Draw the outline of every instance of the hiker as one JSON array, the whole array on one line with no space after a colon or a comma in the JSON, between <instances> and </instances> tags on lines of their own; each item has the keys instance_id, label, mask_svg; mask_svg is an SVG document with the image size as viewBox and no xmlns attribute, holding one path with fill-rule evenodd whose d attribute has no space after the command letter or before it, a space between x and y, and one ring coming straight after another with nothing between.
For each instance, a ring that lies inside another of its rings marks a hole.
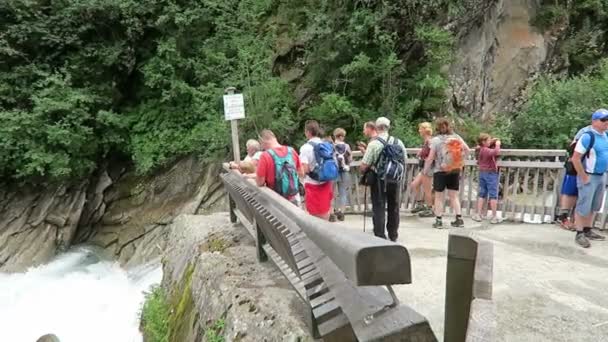
<instances>
[{"instance_id":1,"label":"hiker","mask_svg":"<svg viewBox=\"0 0 608 342\"><path fill-rule=\"evenodd\" d=\"M420 151L417 155L419 162L420 171L411 184L412 193L416 196L416 203L412 211L413 214L417 214L421 217L433 217L434 215L432 208L432 180L433 174L431 169L426 173L423 172L426 158L430 155L430 142L432 138L433 130L431 124L427 122L423 122L418 125L418 131L423 141L423 145Z\"/></svg>"},{"instance_id":2,"label":"hiker","mask_svg":"<svg viewBox=\"0 0 608 342\"><path fill-rule=\"evenodd\" d=\"M605 185L604 175L608 169L608 137L605 132L608 128L608 110L604 109L600 109L592 114L592 118L591 129L582 135L578 141L571 159L578 176L577 182L578 192L578 196L575 209L575 223L577 231L575 238L575 242L580 246L588 249L591 245L589 240L605 240L605 237L596 233L592 229L593 219L593 215L600 210L604 194L606 183Z\"/></svg>"},{"instance_id":3,"label":"hiker","mask_svg":"<svg viewBox=\"0 0 608 342\"><path fill-rule=\"evenodd\" d=\"M318 122L314 120L310 120L305 123L305 135L308 141L300 148L300 176L304 178L305 201L306 210L312 215L321 218L325 220L329 220L331 212L331 204L333 197L333 182L338 178L338 169L337 164L334 158L334 152L333 143L328 142L321 139L322 132Z\"/></svg>"},{"instance_id":4,"label":"hiker","mask_svg":"<svg viewBox=\"0 0 608 342\"><path fill-rule=\"evenodd\" d=\"M386 239L386 230L391 241L397 241L400 217L399 212L399 198L405 173L405 162L406 150L401 140L389 135L390 120L384 117L380 117L376 121L375 125L378 135L368 144L360 166L360 172L364 174L370 171L371 179L368 183L371 191L374 233L378 237Z\"/></svg>"},{"instance_id":5,"label":"hiker","mask_svg":"<svg viewBox=\"0 0 608 342\"><path fill-rule=\"evenodd\" d=\"M368 138L370 142L375 139L378 135L376 128L375 122L371 121L369 121L364 124L363 132L364 136ZM359 141L358 143L357 141L357 148L364 154L367 147L367 143Z\"/></svg>"},{"instance_id":6,"label":"hiker","mask_svg":"<svg viewBox=\"0 0 608 342\"><path fill-rule=\"evenodd\" d=\"M477 213L471 218L475 221L480 222L486 219L487 210L484 212L484 205L487 199L492 212L492 216L490 220L491 225L499 223L497 215L499 175L496 158L500 153L501 141L497 139L492 139L487 133L481 133L478 139L477 155L477 159L479 171L479 180L477 208Z\"/></svg>"},{"instance_id":7,"label":"hiker","mask_svg":"<svg viewBox=\"0 0 608 342\"><path fill-rule=\"evenodd\" d=\"M343 128L338 128L334 130L334 137L335 141L334 146L336 159L339 170L339 175L336 183L338 191L338 206L335 211L335 215L338 221L344 221L344 216L345 208L348 203L348 195L351 185L350 164L352 161L352 152L350 146L345 142L346 132Z\"/></svg>"},{"instance_id":8,"label":"hiker","mask_svg":"<svg viewBox=\"0 0 608 342\"><path fill-rule=\"evenodd\" d=\"M266 129L260 133L262 145L265 151L261 154L256 171L256 184L261 187L266 186L279 194L294 204L299 206L300 198L298 187L299 182L298 171L300 167L300 160L298 154L293 148L279 144L275 135L272 131Z\"/></svg>"},{"instance_id":9,"label":"hiker","mask_svg":"<svg viewBox=\"0 0 608 342\"><path fill-rule=\"evenodd\" d=\"M258 162L263 151L258 141L253 139L249 139L246 143L247 154L243 161L253 163L254 167L257 167ZM236 162L232 161L229 164L230 169L238 170L240 165Z\"/></svg>"},{"instance_id":10,"label":"hiker","mask_svg":"<svg viewBox=\"0 0 608 342\"><path fill-rule=\"evenodd\" d=\"M568 147L568 151L569 157L565 164L565 173L560 192L560 207L559 212L556 218L556 222L564 229L574 231L576 230L571 216L577 200L578 195L577 180L577 173L572 163L571 159L578 140L587 132L591 131L591 125L584 127L578 131Z\"/></svg>"},{"instance_id":11,"label":"hiker","mask_svg":"<svg viewBox=\"0 0 608 342\"><path fill-rule=\"evenodd\" d=\"M436 218L433 227L439 229L443 228L442 216L444 211L444 191L447 190L451 206L456 215L455 221L451 222L451 227L463 227L464 223L461 213L461 208L458 193L460 184L460 173L464 165L466 155L469 151L469 147L460 136L454 133L449 121L445 118L438 118L436 121L436 132L438 135L431 140L431 150L428 158L426 159L424 172L429 173L432 167L433 173L433 186L435 193L435 197L434 210Z\"/></svg>"}]
</instances>

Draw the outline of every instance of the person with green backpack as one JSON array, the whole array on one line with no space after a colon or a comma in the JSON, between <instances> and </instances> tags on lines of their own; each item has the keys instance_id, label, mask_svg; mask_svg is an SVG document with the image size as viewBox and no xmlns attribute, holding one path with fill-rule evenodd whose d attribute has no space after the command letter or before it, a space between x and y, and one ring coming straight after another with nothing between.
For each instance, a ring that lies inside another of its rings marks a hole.
<instances>
[{"instance_id":1,"label":"person with green backpack","mask_svg":"<svg viewBox=\"0 0 608 342\"><path fill-rule=\"evenodd\" d=\"M256 182L258 186L267 186L294 204L299 206L300 202L299 187L299 180L298 171L300 167L300 160L298 154L293 148L279 144L278 140L273 132L267 129L262 131L260 135L264 151L260 156L256 173Z\"/></svg>"}]
</instances>

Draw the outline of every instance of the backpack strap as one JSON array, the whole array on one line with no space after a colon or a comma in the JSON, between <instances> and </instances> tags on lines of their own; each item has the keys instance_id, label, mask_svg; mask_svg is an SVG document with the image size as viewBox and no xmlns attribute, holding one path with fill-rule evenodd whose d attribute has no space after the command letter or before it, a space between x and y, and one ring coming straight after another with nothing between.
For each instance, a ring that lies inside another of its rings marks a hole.
<instances>
[{"instance_id":1,"label":"backpack strap","mask_svg":"<svg viewBox=\"0 0 608 342\"><path fill-rule=\"evenodd\" d=\"M589 131L587 132L585 132L585 134L590 136L590 142L586 152L584 155L585 158L588 158L592 149L593 149L595 141L595 135L593 132Z\"/></svg>"}]
</instances>

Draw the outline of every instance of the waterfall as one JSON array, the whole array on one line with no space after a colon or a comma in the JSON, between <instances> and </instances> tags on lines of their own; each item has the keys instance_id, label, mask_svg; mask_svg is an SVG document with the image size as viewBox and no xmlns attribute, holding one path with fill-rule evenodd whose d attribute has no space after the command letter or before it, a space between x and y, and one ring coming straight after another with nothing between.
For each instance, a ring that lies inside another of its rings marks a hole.
<instances>
[{"instance_id":1,"label":"waterfall","mask_svg":"<svg viewBox=\"0 0 608 342\"><path fill-rule=\"evenodd\" d=\"M35 342L38 337L48 333L54 333L63 342L141 342L142 338L139 329L139 313L144 297L144 293L151 285L159 283L162 277L162 269L158 261L126 270L122 268L115 261L102 259L93 248L79 247L56 258L47 264L31 269L24 273L0 274L0 341L23 342Z\"/></svg>"}]
</instances>

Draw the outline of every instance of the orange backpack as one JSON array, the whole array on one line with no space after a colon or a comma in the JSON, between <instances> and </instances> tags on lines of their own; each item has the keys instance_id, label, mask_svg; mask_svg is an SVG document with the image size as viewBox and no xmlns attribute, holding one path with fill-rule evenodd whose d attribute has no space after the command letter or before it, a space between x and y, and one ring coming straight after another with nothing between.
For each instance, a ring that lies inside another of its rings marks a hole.
<instances>
[{"instance_id":1,"label":"orange backpack","mask_svg":"<svg viewBox=\"0 0 608 342\"><path fill-rule=\"evenodd\" d=\"M444 141L442 150L443 156L443 162L441 166L442 171L449 173L459 171L464 167L464 152L463 154L464 147L463 143L461 139L457 137L451 136Z\"/></svg>"}]
</instances>

